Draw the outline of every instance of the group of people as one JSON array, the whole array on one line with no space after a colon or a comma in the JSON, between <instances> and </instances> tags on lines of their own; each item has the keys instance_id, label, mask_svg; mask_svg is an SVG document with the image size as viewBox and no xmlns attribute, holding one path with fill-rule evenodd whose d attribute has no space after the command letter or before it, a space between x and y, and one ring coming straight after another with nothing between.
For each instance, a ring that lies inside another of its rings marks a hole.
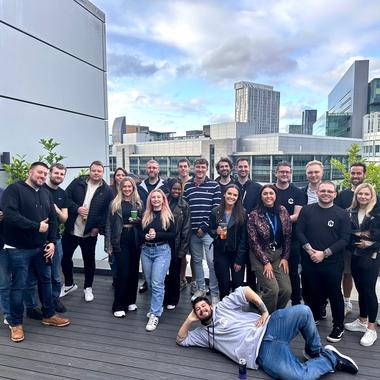
<instances>
[{"instance_id":1,"label":"group of people","mask_svg":"<svg viewBox=\"0 0 380 380\"><path fill-rule=\"evenodd\" d=\"M104 234L105 250L109 256L113 275L114 297L112 312L117 319L137 309L137 300L140 260L145 281L139 291L151 290L151 298L146 331L156 330L164 307L172 311L179 302L181 290L188 284L186 279L187 255L191 257L191 291L194 299L204 300L209 291L211 298L209 305L216 305L246 281L252 291L260 294L266 311L270 314L285 308L290 300L293 307L302 301L310 307L315 324L326 317L326 304L330 302L334 328L326 339L333 343L341 340L344 330L364 332L360 344L370 347L376 340L377 298L375 288L379 270L380 218L376 192L365 180L366 168L363 163L353 163L350 168L351 188L337 194L334 183L323 180L323 164L317 160L306 164L307 186L301 190L291 183L292 168L289 162L280 162L275 169L276 183L262 186L250 178L250 159L238 158L235 167L237 178L232 177L233 163L227 158L221 158L216 165L219 176L214 180L208 178L209 162L202 157L193 163L193 176L190 176L190 162L184 158L178 161L178 177L162 180L158 161L149 160L146 165L147 178L143 180L121 168L116 169L111 187L103 180L104 166L99 160L89 166L89 175L77 177L63 190L60 186L65 179L66 169L61 163L48 168L44 162L32 163L27 180L8 186L1 195L1 229L0 274L0 300L5 322L11 326L11 340L17 342L24 339L22 320L25 306L29 317L42 320L44 325L67 326L71 321L56 314L66 312L61 298L77 289L73 274L73 253L79 245L84 265L84 299L88 302L94 301L95 248L99 234ZM352 312L350 295L354 281L359 294L360 317L353 322L344 324L344 316ZM209 290L206 286L203 263L205 258L209 273ZM300 263L302 268L301 282L299 274ZM42 307L38 308L37 293ZM61 284L61 269L65 280Z\"/></svg>"}]
</instances>

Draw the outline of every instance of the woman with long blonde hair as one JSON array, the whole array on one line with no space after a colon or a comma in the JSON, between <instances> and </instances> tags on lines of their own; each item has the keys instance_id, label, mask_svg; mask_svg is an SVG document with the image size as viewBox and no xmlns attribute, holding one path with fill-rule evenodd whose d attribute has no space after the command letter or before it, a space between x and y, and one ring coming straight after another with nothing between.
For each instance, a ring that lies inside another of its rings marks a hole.
<instances>
[{"instance_id":1,"label":"woman with long blonde hair","mask_svg":"<svg viewBox=\"0 0 380 380\"><path fill-rule=\"evenodd\" d=\"M351 268L352 274L359 297L359 318L352 322L345 324L345 328L350 331L358 331L364 333L360 341L360 345L369 346L373 345L377 338L376 325L376 320L378 309L378 302L376 294L376 284L380 266L380 211L377 204L377 196L373 187L367 183L362 183L355 189L353 201L349 210L351 219L352 232L349 249L352 253Z\"/></svg>"},{"instance_id":2,"label":"woman with long blonde hair","mask_svg":"<svg viewBox=\"0 0 380 380\"><path fill-rule=\"evenodd\" d=\"M163 191L159 189L155 189L150 192L147 200L146 207L142 220L142 236L143 240L141 260L148 287L152 291L150 309L148 313L149 320L146 326L146 331L151 331L155 330L159 322L159 318L162 313L165 285L165 277L170 265L171 253L169 243L175 236L174 218L169 206L168 201Z\"/></svg>"},{"instance_id":3,"label":"woman with long blonde hair","mask_svg":"<svg viewBox=\"0 0 380 380\"><path fill-rule=\"evenodd\" d=\"M114 300L112 308L115 317L125 317L127 311L133 311L137 309L136 300L138 282L140 251L140 243L141 219L143 211L143 207L137 189L135 181L130 177L127 176L120 182L116 196L110 204L105 233L105 249L108 254L113 256L117 269L117 274L114 280Z\"/></svg>"}]
</instances>

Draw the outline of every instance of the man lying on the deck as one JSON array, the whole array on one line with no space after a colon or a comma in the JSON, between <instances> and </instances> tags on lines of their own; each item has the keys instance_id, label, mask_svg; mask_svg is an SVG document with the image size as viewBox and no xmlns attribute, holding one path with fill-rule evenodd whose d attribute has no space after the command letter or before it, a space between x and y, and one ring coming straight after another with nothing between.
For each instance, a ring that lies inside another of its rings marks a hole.
<instances>
[{"instance_id":1,"label":"man lying on the deck","mask_svg":"<svg viewBox=\"0 0 380 380\"><path fill-rule=\"evenodd\" d=\"M182 346L193 346L208 347L219 351L238 363L240 359L245 359L248 368L255 369L259 366L273 378L290 380L309 379L317 379L328 372L343 371L353 374L358 373L358 367L352 359L340 353L335 347L328 345L322 348L320 339L311 310L306 305L298 305L275 311L269 316L267 309L258 295L249 287L240 287L235 291L213 306L206 297L197 297L192 301L193 309L179 330L175 341ZM303 363L291 352L290 343L300 332L305 340L305 356L311 359ZM241 306L246 306L250 302L254 303L262 315L243 311ZM189 332L191 324L199 320L203 325Z\"/></svg>"}]
</instances>

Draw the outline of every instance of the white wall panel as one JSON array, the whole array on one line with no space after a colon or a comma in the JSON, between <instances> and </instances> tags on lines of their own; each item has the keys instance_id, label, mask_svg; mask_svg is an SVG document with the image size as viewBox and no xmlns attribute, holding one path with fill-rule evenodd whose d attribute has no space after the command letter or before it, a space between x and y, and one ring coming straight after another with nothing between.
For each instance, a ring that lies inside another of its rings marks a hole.
<instances>
[{"instance_id":1,"label":"white wall panel","mask_svg":"<svg viewBox=\"0 0 380 380\"><path fill-rule=\"evenodd\" d=\"M82 59L92 64L101 69L105 70L103 50L104 40L104 23L76 2L68 0L0 0L0 19L9 24L19 29ZM98 14L104 18L104 14L99 10Z\"/></svg>"},{"instance_id":2,"label":"white wall panel","mask_svg":"<svg viewBox=\"0 0 380 380\"><path fill-rule=\"evenodd\" d=\"M1 54L0 67L0 95L6 96L86 114L102 118L106 118L105 105L105 89L104 72L89 65L1 23L0 25L0 50Z\"/></svg>"}]
</instances>

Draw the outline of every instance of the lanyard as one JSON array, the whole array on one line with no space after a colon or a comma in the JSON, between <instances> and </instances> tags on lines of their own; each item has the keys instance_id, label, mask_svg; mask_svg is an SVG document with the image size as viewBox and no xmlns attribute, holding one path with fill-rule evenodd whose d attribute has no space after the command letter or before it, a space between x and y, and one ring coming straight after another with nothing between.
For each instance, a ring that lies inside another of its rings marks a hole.
<instances>
[{"instance_id":1,"label":"lanyard","mask_svg":"<svg viewBox=\"0 0 380 380\"><path fill-rule=\"evenodd\" d=\"M267 214L265 214L267 218L269 223L272 230L274 242L275 240L276 233L278 229L278 218L276 214L274 214L274 218L272 222L272 219L270 217L268 212L265 213Z\"/></svg>"}]
</instances>

